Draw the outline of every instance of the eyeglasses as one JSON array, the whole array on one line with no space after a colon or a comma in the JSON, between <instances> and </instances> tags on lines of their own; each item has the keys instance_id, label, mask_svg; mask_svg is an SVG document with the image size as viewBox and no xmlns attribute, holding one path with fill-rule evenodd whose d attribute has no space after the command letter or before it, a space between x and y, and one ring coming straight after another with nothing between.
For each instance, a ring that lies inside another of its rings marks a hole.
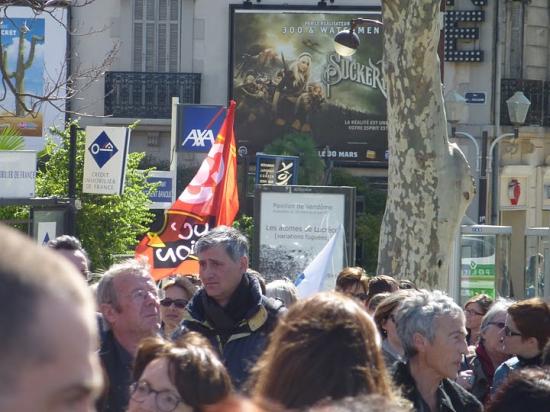
<instances>
[{"instance_id":1,"label":"eyeglasses","mask_svg":"<svg viewBox=\"0 0 550 412\"><path fill-rule=\"evenodd\" d=\"M488 322L488 325L494 325L498 327L498 329L502 329L505 328L505 323L503 322Z\"/></svg>"},{"instance_id":2,"label":"eyeglasses","mask_svg":"<svg viewBox=\"0 0 550 412\"><path fill-rule=\"evenodd\" d=\"M187 300L183 299L178 299L165 298L159 302L162 306L169 307L173 304L179 309L183 309L187 306L188 302Z\"/></svg>"},{"instance_id":3,"label":"eyeglasses","mask_svg":"<svg viewBox=\"0 0 550 412\"><path fill-rule=\"evenodd\" d=\"M477 312L471 309L466 309L464 310L465 314L472 315L484 316L484 313Z\"/></svg>"},{"instance_id":4,"label":"eyeglasses","mask_svg":"<svg viewBox=\"0 0 550 412\"><path fill-rule=\"evenodd\" d=\"M181 398L180 398L170 390L164 390L160 391L154 390L146 380L141 380L130 385L131 393L131 398L138 403L143 403L152 392L155 396L155 402L158 409L163 412L171 412L176 409L179 404L183 402Z\"/></svg>"},{"instance_id":5,"label":"eyeglasses","mask_svg":"<svg viewBox=\"0 0 550 412\"><path fill-rule=\"evenodd\" d=\"M135 290L131 293L129 295L132 300L133 301L138 304L142 304L147 296L155 300L161 299L165 296L164 295L163 291L156 289L151 289L147 290L143 289L139 289Z\"/></svg>"},{"instance_id":6,"label":"eyeglasses","mask_svg":"<svg viewBox=\"0 0 550 412\"><path fill-rule=\"evenodd\" d=\"M510 326L505 325L503 329L504 329L504 332L505 336L511 337L512 336L522 336L522 334L521 333L512 331L509 327Z\"/></svg>"}]
</instances>

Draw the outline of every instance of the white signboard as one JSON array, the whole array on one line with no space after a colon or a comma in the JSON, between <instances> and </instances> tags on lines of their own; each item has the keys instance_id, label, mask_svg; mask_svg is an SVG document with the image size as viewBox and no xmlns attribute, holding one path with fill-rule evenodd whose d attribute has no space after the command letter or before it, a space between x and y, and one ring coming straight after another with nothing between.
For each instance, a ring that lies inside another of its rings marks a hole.
<instances>
[{"instance_id":1,"label":"white signboard","mask_svg":"<svg viewBox=\"0 0 550 412\"><path fill-rule=\"evenodd\" d=\"M56 226L57 226L56 222L39 222L38 227L37 240L40 245L45 245L52 239L56 238Z\"/></svg>"},{"instance_id":2,"label":"white signboard","mask_svg":"<svg viewBox=\"0 0 550 412\"><path fill-rule=\"evenodd\" d=\"M319 192L315 193L275 192L256 192L261 196L260 203L260 227L257 233L259 246L259 259L258 270L269 280L286 276L294 280L320 252L340 226L347 227L348 210L346 193L337 193ZM339 236L337 242L332 260L333 271L325 279L323 289L334 289L336 277L340 270L348 264L346 253L345 236Z\"/></svg>"},{"instance_id":3,"label":"white signboard","mask_svg":"<svg viewBox=\"0 0 550 412\"><path fill-rule=\"evenodd\" d=\"M35 196L35 184L37 155L35 151L0 151L0 198L31 198Z\"/></svg>"},{"instance_id":4,"label":"white signboard","mask_svg":"<svg viewBox=\"0 0 550 412\"><path fill-rule=\"evenodd\" d=\"M130 134L130 129L121 127L100 127L88 126L86 129L86 138L84 164L83 193L105 194L107 195L118 194L123 194L126 165Z\"/></svg>"}]
</instances>

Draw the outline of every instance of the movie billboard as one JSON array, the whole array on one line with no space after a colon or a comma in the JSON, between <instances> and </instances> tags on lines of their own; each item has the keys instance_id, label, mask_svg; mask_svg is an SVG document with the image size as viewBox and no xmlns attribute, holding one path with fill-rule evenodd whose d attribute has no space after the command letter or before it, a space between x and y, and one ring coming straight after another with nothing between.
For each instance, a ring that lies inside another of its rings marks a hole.
<instances>
[{"instance_id":1,"label":"movie billboard","mask_svg":"<svg viewBox=\"0 0 550 412\"><path fill-rule=\"evenodd\" d=\"M383 43L383 27L375 24L356 28L361 44L353 57L341 57L334 50L334 36L340 31L349 27L351 19L359 17L381 20L380 11L361 10L334 11L279 9L241 9L234 7L232 17L232 37L230 93L237 102L235 129L240 152L245 151L250 155L263 151L266 145L289 134L311 135L321 155L339 161L370 162L387 162L386 95L382 65Z\"/></svg>"}]
</instances>

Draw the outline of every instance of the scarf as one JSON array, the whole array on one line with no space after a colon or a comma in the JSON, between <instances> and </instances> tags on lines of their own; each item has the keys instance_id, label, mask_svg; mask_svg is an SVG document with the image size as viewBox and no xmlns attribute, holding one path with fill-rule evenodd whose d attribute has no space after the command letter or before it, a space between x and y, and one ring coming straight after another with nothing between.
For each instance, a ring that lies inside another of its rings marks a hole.
<instances>
[{"instance_id":1,"label":"scarf","mask_svg":"<svg viewBox=\"0 0 550 412\"><path fill-rule=\"evenodd\" d=\"M225 307L221 307L214 299L208 297L206 293L202 293L202 302L205 312L205 318L213 327L217 331L221 338L222 342L226 342L233 332L244 319L253 304L252 300L253 298L250 292L250 281L247 274L244 274L239 284L233 293L228 303Z\"/></svg>"}]
</instances>

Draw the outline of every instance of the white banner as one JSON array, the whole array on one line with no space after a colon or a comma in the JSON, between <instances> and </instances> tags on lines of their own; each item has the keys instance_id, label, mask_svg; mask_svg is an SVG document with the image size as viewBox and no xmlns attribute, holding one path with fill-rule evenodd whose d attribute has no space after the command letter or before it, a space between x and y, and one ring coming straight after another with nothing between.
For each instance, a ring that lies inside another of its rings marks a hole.
<instances>
[{"instance_id":1,"label":"white banner","mask_svg":"<svg viewBox=\"0 0 550 412\"><path fill-rule=\"evenodd\" d=\"M121 127L100 127L88 126L86 129L86 136L84 166L83 191L85 193L104 194L108 195L115 194L123 194L126 165L130 134L130 129Z\"/></svg>"},{"instance_id":2,"label":"white banner","mask_svg":"<svg viewBox=\"0 0 550 412\"><path fill-rule=\"evenodd\" d=\"M31 198L35 196L35 184L37 157L36 151L0 151L0 198Z\"/></svg>"}]
</instances>

